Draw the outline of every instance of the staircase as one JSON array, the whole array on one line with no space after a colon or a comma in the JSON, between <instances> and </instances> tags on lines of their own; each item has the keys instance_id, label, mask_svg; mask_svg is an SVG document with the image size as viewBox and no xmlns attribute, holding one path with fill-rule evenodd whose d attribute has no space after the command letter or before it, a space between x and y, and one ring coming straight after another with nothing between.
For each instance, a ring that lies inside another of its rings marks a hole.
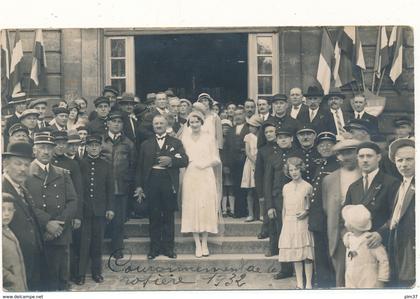
<instances>
[{"instance_id":1,"label":"staircase","mask_svg":"<svg viewBox=\"0 0 420 299\"><path fill-rule=\"evenodd\" d=\"M153 260L147 260L147 253L149 249L149 240L148 233L149 225L147 219L132 219L126 223L125 232L128 238L124 240L125 247L123 260L116 260L110 257L109 240L105 240L103 261L104 265L103 270L105 282L101 284L96 284L87 276L86 284L82 286L73 285L72 290L93 290L98 291L115 290L231 290L272 289L289 289L294 288L295 284L294 278L279 280L274 280L272 276L280 270L280 266L276 256L268 258L263 255L268 249L268 239L262 240L257 239L262 223L258 221L252 222L245 222L241 219L224 218L225 222L224 236L209 235L208 245L210 253L209 257L196 258L194 242L192 234L180 234L180 219L176 219L175 232L175 248L178 255L177 259L170 259L164 256L160 256Z\"/></svg>"}]
</instances>

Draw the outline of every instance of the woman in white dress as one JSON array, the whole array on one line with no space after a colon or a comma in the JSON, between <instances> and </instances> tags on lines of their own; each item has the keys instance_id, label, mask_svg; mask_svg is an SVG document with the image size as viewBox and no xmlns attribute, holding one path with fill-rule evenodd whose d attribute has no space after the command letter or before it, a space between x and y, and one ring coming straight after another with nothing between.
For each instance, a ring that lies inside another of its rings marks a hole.
<instances>
[{"instance_id":1,"label":"woman in white dress","mask_svg":"<svg viewBox=\"0 0 420 299\"><path fill-rule=\"evenodd\" d=\"M208 233L218 233L219 205L219 196L217 191L216 180L213 167L221 164L217 148L214 137L207 132L202 130L202 126L205 118L203 114L197 111L192 111L188 117L187 124L191 130L184 131L182 138L182 142L189 158L189 163L184 174L182 186L182 210L181 233L187 233L192 232L193 234L196 248L195 253L196 257L208 256L209 252L207 243Z\"/></svg>"}]
</instances>

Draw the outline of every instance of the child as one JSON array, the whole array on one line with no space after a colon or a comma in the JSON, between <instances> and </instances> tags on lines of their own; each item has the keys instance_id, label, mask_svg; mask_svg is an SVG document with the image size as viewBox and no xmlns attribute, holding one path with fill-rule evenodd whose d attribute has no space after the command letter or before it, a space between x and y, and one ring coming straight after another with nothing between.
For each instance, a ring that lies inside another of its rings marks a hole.
<instances>
[{"instance_id":1,"label":"child","mask_svg":"<svg viewBox=\"0 0 420 299\"><path fill-rule=\"evenodd\" d=\"M247 189L247 198L248 216L245 221L250 222L255 220L254 211L254 202L256 198L255 189L255 182L254 177L255 167L257 152L257 135L260 127L262 123L262 119L257 115L253 115L252 117L247 120L249 127L249 132L244 138L245 148L246 154L246 158L244 166L241 184L241 188Z\"/></svg>"},{"instance_id":2,"label":"child","mask_svg":"<svg viewBox=\"0 0 420 299\"><path fill-rule=\"evenodd\" d=\"M312 279L314 252L314 243L312 234L308 228L308 224L309 196L312 192L312 186L302 179L302 173L305 169L305 165L302 159L296 156L292 156L287 159L284 169L285 174L293 180L284 185L282 190L283 198L283 207L282 212L283 220L283 224L279 240L279 262L293 262L296 275L297 285L297 289L303 289L303 265L304 263L306 282L306 289L312 289Z\"/></svg>"},{"instance_id":3,"label":"child","mask_svg":"<svg viewBox=\"0 0 420 299\"><path fill-rule=\"evenodd\" d=\"M8 193L2 193L2 224L3 228L2 235L2 240L3 244L2 246L3 268L3 288L8 291L19 292L28 291L26 276L26 272L23 257L18 240L12 231L7 227L13 218L15 210L14 205L14 199L12 195Z\"/></svg>"},{"instance_id":4,"label":"child","mask_svg":"<svg viewBox=\"0 0 420 299\"><path fill-rule=\"evenodd\" d=\"M345 288L383 288L385 283L389 278L389 263L385 248L382 244L374 249L367 246L367 236L372 225L371 220L371 215L368 209L363 205L347 205L342 210L342 215L345 222L345 226L348 231L343 237L343 242L346 248L346 261L345 284Z\"/></svg>"},{"instance_id":5,"label":"child","mask_svg":"<svg viewBox=\"0 0 420 299\"><path fill-rule=\"evenodd\" d=\"M223 169L222 167L223 173L222 171L223 179L223 186L222 209L222 214L224 218L228 216L233 217L234 213L234 206L235 198L233 194L232 181L230 169L227 165L226 167L227 161L226 154L224 150L222 150L221 154L221 158ZM227 119L221 119L224 140L227 133L233 126L231 121ZM229 209L228 211L227 204L229 200ZM225 139L224 142L225 144Z\"/></svg>"}]
</instances>

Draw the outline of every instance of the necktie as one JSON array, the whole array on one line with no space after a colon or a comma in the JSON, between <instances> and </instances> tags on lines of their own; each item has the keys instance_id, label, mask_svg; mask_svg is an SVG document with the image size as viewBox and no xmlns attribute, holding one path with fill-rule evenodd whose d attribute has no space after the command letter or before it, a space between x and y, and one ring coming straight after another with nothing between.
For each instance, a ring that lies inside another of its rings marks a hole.
<instances>
[{"instance_id":1,"label":"necktie","mask_svg":"<svg viewBox=\"0 0 420 299\"><path fill-rule=\"evenodd\" d=\"M21 185L17 185L17 190L16 190L20 197L21 195L22 199L24 197L24 193L23 189Z\"/></svg>"},{"instance_id":2,"label":"necktie","mask_svg":"<svg viewBox=\"0 0 420 299\"><path fill-rule=\"evenodd\" d=\"M357 117L355 118L360 119L360 113L357 113Z\"/></svg>"},{"instance_id":3,"label":"necktie","mask_svg":"<svg viewBox=\"0 0 420 299\"><path fill-rule=\"evenodd\" d=\"M364 188L364 194L366 194L368 190L368 176L367 174L363 176Z\"/></svg>"},{"instance_id":4,"label":"necktie","mask_svg":"<svg viewBox=\"0 0 420 299\"><path fill-rule=\"evenodd\" d=\"M315 110L312 110L311 108L310 113L310 122L312 122L315 116Z\"/></svg>"},{"instance_id":5,"label":"necktie","mask_svg":"<svg viewBox=\"0 0 420 299\"><path fill-rule=\"evenodd\" d=\"M396 204L394 212L392 218L390 228L392 229L396 228L395 227L398 223L400 219L401 213L402 208L404 200L407 182L404 179L400 186L400 188L398 194L397 204Z\"/></svg>"},{"instance_id":6,"label":"necktie","mask_svg":"<svg viewBox=\"0 0 420 299\"><path fill-rule=\"evenodd\" d=\"M337 126L337 132L338 134L342 134L346 132L345 131L343 127L343 125L339 116L338 111L339 110L335 110L335 114Z\"/></svg>"},{"instance_id":7,"label":"necktie","mask_svg":"<svg viewBox=\"0 0 420 299\"><path fill-rule=\"evenodd\" d=\"M44 184L45 186L48 179L48 176L49 174L47 165L45 165L44 168L44 173L45 177L44 182Z\"/></svg>"}]
</instances>

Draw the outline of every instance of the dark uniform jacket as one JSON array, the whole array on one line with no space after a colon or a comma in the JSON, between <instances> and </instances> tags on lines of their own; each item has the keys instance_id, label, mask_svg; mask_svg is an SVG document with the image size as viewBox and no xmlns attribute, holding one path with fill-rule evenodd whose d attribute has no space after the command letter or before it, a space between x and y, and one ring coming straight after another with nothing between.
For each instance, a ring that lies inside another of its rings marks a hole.
<instances>
[{"instance_id":1,"label":"dark uniform jacket","mask_svg":"<svg viewBox=\"0 0 420 299\"><path fill-rule=\"evenodd\" d=\"M376 231L381 234L383 240L383 244L386 244L388 234L387 221L390 219L395 197L400 185L399 181L393 177L386 174L380 170L379 171L372 181L366 194L364 194L363 183L363 177L350 185L348 189L344 206L350 204L355 205L362 204L371 212L372 226L371 231Z\"/></svg>"},{"instance_id":2,"label":"dark uniform jacket","mask_svg":"<svg viewBox=\"0 0 420 299\"><path fill-rule=\"evenodd\" d=\"M303 159L304 164L305 162L306 169L302 174L302 178L308 182L309 183L311 183L313 179L317 165L316 161L321 157L315 146L312 147L308 149L299 148L298 151L300 155Z\"/></svg>"},{"instance_id":3,"label":"dark uniform jacket","mask_svg":"<svg viewBox=\"0 0 420 299\"><path fill-rule=\"evenodd\" d=\"M15 112L12 115L6 118L6 122L5 127L3 132L4 140L4 150L8 149L7 148L9 137L9 129L15 124L21 122Z\"/></svg>"},{"instance_id":4,"label":"dark uniform jacket","mask_svg":"<svg viewBox=\"0 0 420 299\"><path fill-rule=\"evenodd\" d=\"M302 103L299 111L296 117L296 121L297 119L301 124L305 124L309 123L309 112L308 114L309 107L306 105ZM288 111L288 114L291 118L291 111L293 110L293 106L291 107L290 107Z\"/></svg>"},{"instance_id":5,"label":"dark uniform jacket","mask_svg":"<svg viewBox=\"0 0 420 299\"><path fill-rule=\"evenodd\" d=\"M148 182L153 166L158 164L157 159L160 156L169 156L172 160L172 165L166 169L171 179L173 189L175 194L178 192L179 184L179 169L188 166L188 157L186 154L181 141L173 137L167 135L161 150L155 137L150 138L142 143L137 161L136 182L136 186L142 188L147 193ZM166 203L166 209L171 210L177 210L177 206L176 195L173 201Z\"/></svg>"},{"instance_id":6,"label":"dark uniform jacket","mask_svg":"<svg viewBox=\"0 0 420 299\"><path fill-rule=\"evenodd\" d=\"M256 192L259 199L264 197L264 178L265 170L267 166L267 162L274 153L279 151L280 149L277 144L274 140L273 142L268 142L257 151L257 156L256 160L254 176Z\"/></svg>"},{"instance_id":7,"label":"dark uniform jacket","mask_svg":"<svg viewBox=\"0 0 420 299\"><path fill-rule=\"evenodd\" d=\"M46 244L57 245L66 245L70 243L71 239L71 220L75 218L77 206L77 195L72 182L69 171L49 164L49 172L46 177L44 172L35 161L32 161L30 168L30 174L26 182L26 186L33 196L35 212L42 228L44 229L49 220L59 220L65 222L62 234L57 238L50 241L46 241Z\"/></svg>"},{"instance_id":8,"label":"dark uniform jacket","mask_svg":"<svg viewBox=\"0 0 420 299\"><path fill-rule=\"evenodd\" d=\"M275 125L277 129L285 127L289 128L292 132L294 136L296 132L301 124L298 120L294 119L288 114L285 115L285 116L281 118L274 116L270 115L264 123L271 123ZM265 144L266 142L262 128L261 128L258 133L258 137L257 146L259 148Z\"/></svg>"},{"instance_id":9,"label":"dark uniform jacket","mask_svg":"<svg viewBox=\"0 0 420 299\"><path fill-rule=\"evenodd\" d=\"M134 187L133 185L135 177L135 172L136 152L134 144L129 138L122 134L114 141L106 134L103 139L101 156L112 166L113 185L114 193L119 195L126 194L131 195Z\"/></svg>"},{"instance_id":10,"label":"dark uniform jacket","mask_svg":"<svg viewBox=\"0 0 420 299\"><path fill-rule=\"evenodd\" d=\"M107 118L103 119L103 118L96 117L96 118L90 121L87 125L87 127L89 134L95 134L102 135L106 134L107 130L108 130L107 125Z\"/></svg>"},{"instance_id":11,"label":"dark uniform jacket","mask_svg":"<svg viewBox=\"0 0 420 299\"><path fill-rule=\"evenodd\" d=\"M54 165L60 167L69 171L76 192L78 197L77 211L76 216L77 219L82 219L82 208L83 196L82 179L80 167L79 163L75 160L73 160L64 155L59 156L55 155L54 156L51 162Z\"/></svg>"},{"instance_id":12,"label":"dark uniform jacket","mask_svg":"<svg viewBox=\"0 0 420 299\"><path fill-rule=\"evenodd\" d=\"M81 168L83 187L83 215L85 216L92 215L100 217L105 217L106 211L114 209L114 196L112 170L111 165L103 159L99 158L92 158L88 156L82 161Z\"/></svg>"},{"instance_id":13,"label":"dark uniform jacket","mask_svg":"<svg viewBox=\"0 0 420 299\"><path fill-rule=\"evenodd\" d=\"M244 124L239 134L240 135L236 135L236 126L230 128L226 135L225 140L226 151L227 159L226 159L228 164L225 166L232 167L236 163L245 163L246 156L245 147L244 137L249 133L249 126L246 124ZM231 172L236 170L231 168Z\"/></svg>"},{"instance_id":14,"label":"dark uniform jacket","mask_svg":"<svg viewBox=\"0 0 420 299\"><path fill-rule=\"evenodd\" d=\"M14 205L15 211L14 216L9 226L18 239L19 241L25 265L27 278L31 289L31 282L35 280L39 281L41 279L40 275L41 268L44 262L42 230L36 216L33 199L27 189L24 187L24 198L19 194L8 180L3 178L2 183L2 192L9 193L15 198Z\"/></svg>"},{"instance_id":15,"label":"dark uniform jacket","mask_svg":"<svg viewBox=\"0 0 420 299\"><path fill-rule=\"evenodd\" d=\"M289 155L293 153L297 153L297 148L293 146L288 149L276 149L268 159L264 177L264 198L267 210L275 207L278 211L282 210L283 201L282 194L283 186L292 180L284 174L284 166Z\"/></svg>"},{"instance_id":16,"label":"dark uniform jacket","mask_svg":"<svg viewBox=\"0 0 420 299\"><path fill-rule=\"evenodd\" d=\"M57 132L57 131L61 131L63 128L66 132L67 131L67 127L65 126L60 126L61 128L58 127L56 123L55 123L50 126L51 130Z\"/></svg>"},{"instance_id":17,"label":"dark uniform jacket","mask_svg":"<svg viewBox=\"0 0 420 299\"><path fill-rule=\"evenodd\" d=\"M335 155L327 158L320 158L315 161L317 166L311 184L313 187L313 191L311 196L308 219L309 230L313 231L322 232L327 232L326 216L323 209L322 194L322 182L323 178L338 169L340 165L337 160Z\"/></svg>"}]
</instances>

